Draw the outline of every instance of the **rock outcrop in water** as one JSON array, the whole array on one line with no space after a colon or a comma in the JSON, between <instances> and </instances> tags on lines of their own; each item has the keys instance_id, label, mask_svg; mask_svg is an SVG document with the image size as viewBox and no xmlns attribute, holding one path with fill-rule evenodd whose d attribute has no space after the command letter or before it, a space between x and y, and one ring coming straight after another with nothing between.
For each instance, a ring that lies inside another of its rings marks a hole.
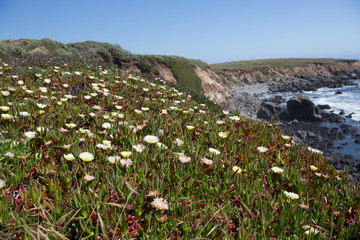
<instances>
[{"instance_id":1,"label":"rock outcrop in water","mask_svg":"<svg viewBox=\"0 0 360 240\"><path fill-rule=\"evenodd\" d=\"M287 103L287 109L289 113L289 117L292 121L292 119L296 119L300 121L311 122L319 121L321 120L321 116L318 108L307 95L301 94L291 98Z\"/></svg>"}]
</instances>

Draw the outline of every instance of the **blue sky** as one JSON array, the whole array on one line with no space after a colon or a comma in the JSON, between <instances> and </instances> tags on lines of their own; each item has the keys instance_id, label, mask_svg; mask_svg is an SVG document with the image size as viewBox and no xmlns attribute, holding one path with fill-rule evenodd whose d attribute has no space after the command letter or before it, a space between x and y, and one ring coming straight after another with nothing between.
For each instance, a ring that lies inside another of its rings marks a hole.
<instances>
[{"instance_id":1,"label":"blue sky","mask_svg":"<svg viewBox=\"0 0 360 240\"><path fill-rule=\"evenodd\" d=\"M91 40L116 44L133 53L142 54L174 55L203 60L209 63L253 59L303 57L319 58L323 57L338 58L360 58L360 0L354 0L236 0L181 0L60 0L0 0L0 40L26 38L35 39L48 38L65 43Z\"/></svg>"}]
</instances>

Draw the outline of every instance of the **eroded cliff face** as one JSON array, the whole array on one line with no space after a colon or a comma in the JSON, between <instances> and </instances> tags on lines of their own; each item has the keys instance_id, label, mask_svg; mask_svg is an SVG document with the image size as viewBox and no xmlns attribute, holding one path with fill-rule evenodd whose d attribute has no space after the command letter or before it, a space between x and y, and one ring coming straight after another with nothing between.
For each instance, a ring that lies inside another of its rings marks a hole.
<instances>
[{"instance_id":1,"label":"eroded cliff face","mask_svg":"<svg viewBox=\"0 0 360 240\"><path fill-rule=\"evenodd\" d=\"M344 79L353 79L360 78L360 61L343 61L336 64L307 64L303 66L294 66L288 67L284 66L280 67L266 67L250 69L232 70L223 70L216 73L228 80L230 85L235 84L240 85L262 83L281 82L288 82L297 79L319 80L320 79L331 79L335 80Z\"/></svg>"},{"instance_id":2,"label":"eroded cliff face","mask_svg":"<svg viewBox=\"0 0 360 240\"><path fill-rule=\"evenodd\" d=\"M202 82L202 86L204 93L205 96L225 109L232 110L236 110L236 108L232 98L228 87L220 78L215 72L208 68L207 69L203 69L199 66L195 66L194 69L195 72L201 80Z\"/></svg>"}]
</instances>

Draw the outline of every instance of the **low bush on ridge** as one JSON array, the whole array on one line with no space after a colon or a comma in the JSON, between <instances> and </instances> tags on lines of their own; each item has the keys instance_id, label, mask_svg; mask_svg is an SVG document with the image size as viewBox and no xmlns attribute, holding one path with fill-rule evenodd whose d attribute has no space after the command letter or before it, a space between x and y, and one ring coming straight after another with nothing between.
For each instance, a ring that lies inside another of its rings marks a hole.
<instances>
[{"instance_id":1,"label":"low bush on ridge","mask_svg":"<svg viewBox=\"0 0 360 240\"><path fill-rule=\"evenodd\" d=\"M253 121L223 112L212 112L207 105L195 102L192 97L159 79L147 80L115 69L73 62L52 64L46 61L34 63L1 64L0 117L0 238L28 239L42 237L49 239L194 239L198 238L219 239L353 239L359 230L359 186L348 181L345 172L334 169L318 150L302 148L293 143L291 137L283 136L274 123Z\"/></svg>"}]
</instances>

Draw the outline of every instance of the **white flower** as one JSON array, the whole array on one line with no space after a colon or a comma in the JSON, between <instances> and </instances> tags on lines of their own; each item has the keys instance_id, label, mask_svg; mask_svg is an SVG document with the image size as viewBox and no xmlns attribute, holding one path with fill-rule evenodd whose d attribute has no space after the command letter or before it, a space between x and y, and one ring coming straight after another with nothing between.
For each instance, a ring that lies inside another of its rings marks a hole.
<instances>
[{"instance_id":1,"label":"white flower","mask_svg":"<svg viewBox=\"0 0 360 240\"><path fill-rule=\"evenodd\" d=\"M142 107L141 110L143 111L147 111L151 108L146 107Z\"/></svg>"},{"instance_id":2,"label":"white flower","mask_svg":"<svg viewBox=\"0 0 360 240\"><path fill-rule=\"evenodd\" d=\"M6 182L4 180L0 179L0 189L6 186Z\"/></svg>"},{"instance_id":3,"label":"white flower","mask_svg":"<svg viewBox=\"0 0 360 240\"><path fill-rule=\"evenodd\" d=\"M219 132L219 134L218 134L221 138L225 138L228 137L228 133L224 132Z\"/></svg>"},{"instance_id":4,"label":"white flower","mask_svg":"<svg viewBox=\"0 0 360 240\"><path fill-rule=\"evenodd\" d=\"M50 130L44 127L39 127L36 129L38 132L41 132L47 131Z\"/></svg>"},{"instance_id":5,"label":"white flower","mask_svg":"<svg viewBox=\"0 0 360 240\"><path fill-rule=\"evenodd\" d=\"M212 165L213 163L213 161L204 157L205 158L201 158L201 162L202 162L207 165Z\"/></svg>"},{"instance_id":6,"label":"white flower","mask_svg":"<svg viewBox=\"0 0 360 240\"><path fill-rule=\"evenodd\" d=\"M114 164L121 159L120 156L110 156L107 158L110 163L113 164Z\"/></svg>"},{"instance_id":7,"label":"white flower","mask_svg":"<svg viewBox=\"0 0 360 240\"><path fill-rule=\"evenodd\" d=\"M168 210L169 206L168 208L168 204L167 200L166 200L162 198L155 198L153 202L151 202L151 205L158 209L162 211L164 210Z\"/></svg>"},{"instance_id":8,"label":"white flower","mask_svg":"<svg viewBox=\"0 0 360 240\"><path fill-rule=\"evenodd\" d=\"M319 150L309 147L308 146L308 150L315 153L322 154L323 154L323 152Z\"/></svg>"},{"instance_id":9,"label":"white flower","mask_svg":"<svg viewBox=\"0 0 360 240\"><path fill-rule=\"evenodd\" d=\"M105 129L110 129L111 128L111 124L107 122L105 123L103 123L102 127Z\"/></svg>"},{"instance_id":10,"label":"white flower","mask_svg":"<svg viewBox=\"0 0 360 240\"><path fill-rule=\"evenodd\" d=\"M23 85L25 83L21 80L19 80L18 83L19 85Z\"/></svg>"},{"instance_id":11,"label":"white flower","mask_svg":"<svg viewBox=\"0 0 360 240\"><path fill-rule=\"evenodd\" d=\"M65 88L70 87L68 86L70 85L66 84L61 85Z\"/></svg>"},{"instance_id":12,"label":"white flower","mask_svg":"<svg viewBox=\"0 0 360 240\"><path fill-rule=\"evenodd\" d=\"M293 200L299 199L299 195L295 193L291 192L284 191L284 194L289 198Z\"/></svg>"},{"instance_id":13,"label":"white flower","mask_svg":"<svg viewBox=\"0 0 360 240\"><path fill-rule=\"evenodd\" d=\"M267 149L269 148L264 147L260 146L262 147L257 147L257 150L262 153L263 153L269 150Z\"/></svg>"},{"instance_id":14,"label":"white flower","mask_svg":"<svg viewBox=\"0 0 360 240\"><path fill-rule=\"evenodd\" d=\"M121 165L126 167L127 168L133 164L133 162L129 159L121 159L120 161Z\"/></svg>"},{"instance_id":15,"label":"white flower","mask_svg":"<svg viewBox=\"0 0 360 240\"><path fill-rule=\"evenodd\" d=\"M175 142L177 145L177 146L181 147L184 143L183 141L177 138L176 137Z\"/></svg>"},{"instance_id":16,"label":"white flower","mask_svg":"<svg viewBox=\"0 0 360 240\"><path fill-rule=\"evenodd\" d=\"M39 87L39 90L44 93L47 93L47 88L45 87Z\"/></svg>"},{"instance_id":17,"label":"white flower","mask_svg":"<svg viewBox=\"0 0 360 240\"><path fill-rule=\"evenodd\" d=\"M168 147L164 144L160 142L158 142L156 143L157 147L158 147L162 149L168 149Z\"/></svg>"},{"instance_id":18,"label":"white flower","mask_svg":"<svg viewBox=\"0 0 360 240\"><path fill-rule=\"evenodd\" d=\"M75 159L74 155L70 153L71 154L64 154L64 158L69 161L71 161Z\"/></svg>"},{"instance_id":19,"label":"white flower","mask_svg":"<svg viewBox=\"0 0 360 240\"><path fill-rule=\"evenodd\" d=\"M91 181L95 179L95 177L88 174L87 173L84 177L84 180L89 181Z\"/></svg>"},{"instance_id":20,"label":"white flower","mask_svg":"<svg viewBox=\"0 0 360 240\"><path fill-rule=\"evenodd\" d=\"M229 113L229 111L222 110L224 111L222 112L226 115L230 114Z\"/></svg>"},{"instance_id":21,"label":"white flower","mask_svg":"<svg viewBox=\"0 0 360 240\"><path fill-rule=\"evenodd\" d=\"M1 91L1 94L4 96L9 96L10 92L8 91Z\"/></svg>"},{"instance_id":22,"label":"white flower","mask_svg":"<svg viewBox=\"0 0 360 240\"><path fill-rule=\"evenodd\" d=\"M312 227L308 226L305 226L302 228L307 229L304 233L307 235L309 235L313 233L315 235L319 233L320 232Z\"/></svg>"},{"instance_id":23,"label":"white flower","mask_svg":"<svg viewBox=\"0 0 360 240\"><path fill-rule=\"evenodd\" d=\"M79 158L82 160L86 162L94 160L94 155L88 152L83 152L79 154Z\"/></svg>"},{"instance_id":24,"label":"white flower","mask_svg":"<svg viewBox=\"0 0 360 240\"><path fill-rule=\"evenodd\" d=\"M44 82L48 84L52 81L49 79L45 79Z\"/></svg>"},{"instance_id":25,"label":"white flower","mask_svg":"<svg viewBox=\"0 0 360 240\"><path fill-rule=\"evenodd\" d=\"M209 152L214 153L212 154L219 155L220 154L220 150L219 152L218 150L213 148L209 148Z\"/></svg>"},{"instance_id":26,"label":"white flower","mask_svg":"<svg viewBox=\"0 0 360 240\"><path fill-rule=\"evenodd\" d=\"M91 97L90 95L87 95L83 97L88 100L92 98Z\"/></svg>"},{"instance_id":27,"label":"white flower","mask_svg":"<svg viewBox=\"0 0 360 240\"><path fill-rule=\"evenodd\" d=\"M271 170L276 173L283 173L284 170L280 168L275 166L276 167L272 167Z\"/></svg>"},{"instance_id":28,"label":"white flower","mask_svg":"<svg viewBox=\"0 0 360 240\"><path fill-rule=\"evenodd\" d=\"M150 143L155 143L159 142L159 138L153 135L148 135L144 137L144 141Z\"/></svg>"},{"instance_id":29,"label":"white flower","mask_svg":"<svg viewBox=\"0 0 360 240\"><path fill-rule=\"evenodd\" d=\"M140 144L133 146L133 150L134 148L136 152L141 153L146 147L144 145Z\"/></svg>"},{"instance_id":30,"label":"white flower","mask_svg":"<svg viewBox=\"0 0 360 240\"><path fill-rule=\"evenodd\" d=\"M35 132L25 132L24 134L26 138L31 139L35 137L37 133Z\"/></svg>"},{"instance_id":31,"label":"white flower","mask_svg":"<svg viewBox=\"0 0 360 240\"><path fill-rule=\"evenodd\" d=\"M178 157L180 162L182 163L186 163L191 161L191 158L184 155L179 155Z\"/></svg>"},{"instance_id":32,"label":"white flower","mask_svg":"<svg viewBox=\"0 0 360 240\"><path fill-rule=\"evenodd\" d=\"M140 110L135 109L135 111L134 109L135 113L140 114L144 113Z\"/></svg>"},{"instance_id":33,"label":"white flower","mask_svg":"<svg viewBox=\"0 0 360 240\"><path fill-rule=\"evenodd\" d=\"M231 116L228 118L234 121L240 121L240 118L237 116Z\"/></svg>"},{"instance_id":34,"label":"white flower","mask_svg":"<svg viewBox=\"0 0 360 240\"><path fill-rule=\"evenodd\" d=\"M104 150L111 149L112 149L111 143L110 145L107 145L99 143L99 144L96 145L96 147L98 147Z\"/></svg>"},{"instance_id":35,"label":"white flower","mask_svg":"<svg viewBox=\"0 0 360 240\"><path fill-rule=\"evenodd\" d=\"M218 120L215 122L219 125L224 124L224 121L220 120Z\"/></svg>"},{"instance_id":36,"label":"white flower","mask_svg":"<svg viewBox=\"0 0 360 240\"><path fill-rule=\"evenodd\" d=\"M39 103L38 102L37 106L42 109L46 107L48 105Z\"/></svg>"}]
</instances>

